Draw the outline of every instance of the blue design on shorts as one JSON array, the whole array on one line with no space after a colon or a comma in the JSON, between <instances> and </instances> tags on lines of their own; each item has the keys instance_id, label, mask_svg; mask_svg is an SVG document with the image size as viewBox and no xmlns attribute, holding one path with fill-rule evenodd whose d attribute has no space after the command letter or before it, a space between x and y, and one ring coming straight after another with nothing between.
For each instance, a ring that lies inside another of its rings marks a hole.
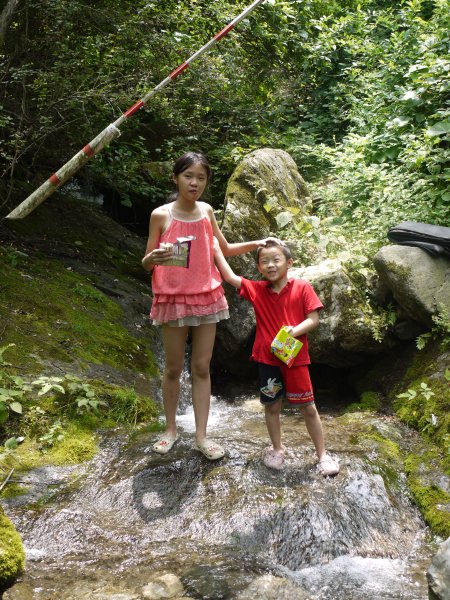
<instances>
[{"instance_id":1,"label":"blue design on shorts","mask_svg":"<svg viewBox=\"0 0 450 600\"><path fill-rule=\"evenodd\" d=\"M281 390L283 386L280 382L275 379L277 378L270 378L267 380L267 384L263 387L261 387L260 391L266 396L270 398L274 399L279 391Z\"/></svg>"}]
</instances>

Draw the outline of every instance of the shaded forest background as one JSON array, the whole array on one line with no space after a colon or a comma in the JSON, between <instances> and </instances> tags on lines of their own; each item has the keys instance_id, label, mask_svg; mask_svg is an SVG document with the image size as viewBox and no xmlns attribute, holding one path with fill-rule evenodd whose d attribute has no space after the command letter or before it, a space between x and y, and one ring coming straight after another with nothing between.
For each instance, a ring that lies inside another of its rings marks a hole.
<instances>
[{"instance_id":1,"label":"shaded forest background","mask_svg":"<svg viewBox=\"0 0 450 600\"><path fill-rule=\"evenodd\" d=\"M336 233L336 244L381 244L389 226L406 219L449 225L450 219L449 161L450 121L449 69L450 13L448 0L410 0L393 3L381 0L267 0L232 32L122 126L122 136L87 165L64 189L102 197L110 214L144 234L150 209L163 201L168 191L168 177L160 177L154 163L170 161L189 148L207 153L215 173L209 199L218 210L223 203L227 179L242 156L259 147L281 147L293 156L313 195L316 219L285 224L301 234L311 235L318 226ZM9 0L0 4L0 217L13 208L110 123L148 92L248 5L248 1L172 0L158 1L131 0Z\"/></svg>"}]
</instances>

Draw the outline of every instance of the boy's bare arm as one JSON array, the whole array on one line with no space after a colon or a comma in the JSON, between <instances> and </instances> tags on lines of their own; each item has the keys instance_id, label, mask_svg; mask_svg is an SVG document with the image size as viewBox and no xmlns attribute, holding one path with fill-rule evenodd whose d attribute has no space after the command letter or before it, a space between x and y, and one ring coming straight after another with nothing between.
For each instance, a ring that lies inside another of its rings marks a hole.
<instances>
[{"instance_id":1,"label":"boy's bare arm","mask_svg":"<svg viewBox=\"0 0 450 600\"><path fill-rule=\"evenodd\" d=\"M240 289L241 285L241 276L236 275L226 260L220 247L218 239L214 236L214 251L215 261L218 268L224 280L231 285L237 289Z\"/></svg>"},{"instance_id":2,"label":"boy's bare arm","mask_svg":"<svg viewBox=\"0 0 450 600\"><path fill-rule=\"evenodd\" d=\"M298 324L297 325L288 327L289 333L294 337L300 337L300 336L308 333L316 328L319 324L319 311L315 310L307 315L305 320Z\"/></svg>"}]
</instances>

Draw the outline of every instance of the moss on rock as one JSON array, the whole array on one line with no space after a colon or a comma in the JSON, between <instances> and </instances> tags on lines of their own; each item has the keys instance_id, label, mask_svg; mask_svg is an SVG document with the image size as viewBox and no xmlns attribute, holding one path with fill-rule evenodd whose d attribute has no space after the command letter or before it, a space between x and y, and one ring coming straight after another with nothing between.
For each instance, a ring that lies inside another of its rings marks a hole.
<instances>
[{"instance_id":1,"label":"moss on rock","mask_svg":"<svg viewBox=\"0 0 450 600\"><path fill-rule=\"evenodd\" d=\"M380 397L378 393L374 391L368 391L362 393L360 397L360 401L351 404L346 407L345 412L366 411L378 411L381 407L381 401Z\"/></svg>"},{"instance_id":2,"label":"moss on rock","mask_svg":"<svg viewBox=\"0 0 450 600\"><path fill-rule=\"evenodd\" d=\"M429 448L418 455L415 453L408 456L405 462L405 468L407 475L409 488L417 505L421 511L425 520L433 531L444 538L450 537L450 494L443 489L440 473L443 469L442 464L442 458L436 448Z\"/></svg>"},{"instance_id":3,"label":"moss on rock","mask_svg":"<svg viewBox=\"0 0 450 600\"><path fill-rule=\"evenodd\" d=\"M25 564L25 554L21 539L11 522L5 514L0 506L0 591L4 589L9 585L23 572Z\"/></svg>"}]
</instances>

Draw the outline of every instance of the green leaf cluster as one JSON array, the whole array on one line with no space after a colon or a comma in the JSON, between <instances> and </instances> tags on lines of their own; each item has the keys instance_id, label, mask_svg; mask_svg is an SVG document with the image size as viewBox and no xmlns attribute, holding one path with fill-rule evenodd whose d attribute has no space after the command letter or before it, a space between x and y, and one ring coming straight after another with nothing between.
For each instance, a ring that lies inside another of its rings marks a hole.
<instances>
[{"instance_id":1,"label":"green leaf cluster","mask_svg":"<svg viewBox=\"0 0 450 600\"><path fill-rule=\"evenodd\" d=\"M449 224L449 139L450 133L449 72L450 20L447 0L404 0L394 3L383 0L303 1L274 0L263 4L131 118L123 124L121 138L90 161L78 176L82 188L102 193L108 206L124 209L133 220L163 201L170 188L170 178L156 179L149 165L172 160L190 148L207 153L215 170L210 199L217 209L222 203L226 182L237 161L251 150L269 145L290 151L305 178L316 183L314 204L319 215L340 219L350 241L369 238L381 242L387 227L405 219ZM3 85L0 94L0 168L4 197L13 204L61 165L160 82L249 5L245 0L188 1L100 0L88 8L86 3L28 0L26 10L17 12L0 53L0 69Z\"/></svg>"}]
</instances>

